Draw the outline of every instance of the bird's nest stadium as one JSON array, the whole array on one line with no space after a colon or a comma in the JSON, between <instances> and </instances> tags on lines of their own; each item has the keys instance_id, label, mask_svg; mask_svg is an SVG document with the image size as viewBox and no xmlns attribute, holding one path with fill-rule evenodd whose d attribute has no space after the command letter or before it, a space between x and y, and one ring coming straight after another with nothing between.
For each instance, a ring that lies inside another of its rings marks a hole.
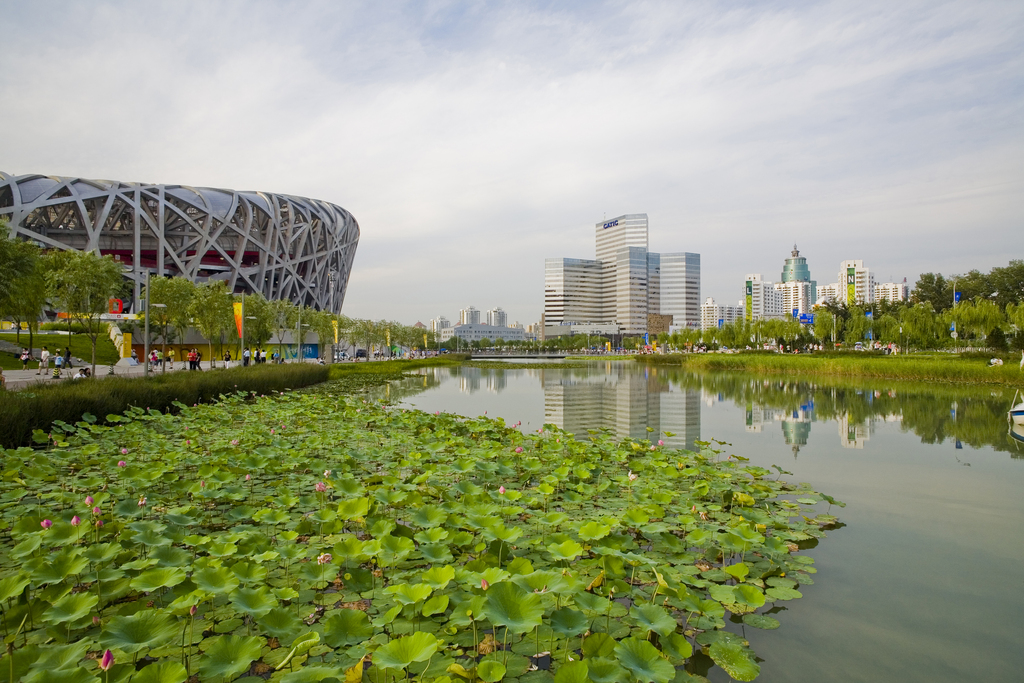
<instances>
[{"instance_id":1,"label":"bird's nest stadium","mask_svg":"<svg viewBox=\"0 0 1024 683\"><path fill-rule=\"evenodd\" d=\"M224 279L233 293L260 292L269 299L282 299L338 313L342 305L360 233L358 223L348 211L325 201L272 193L36 175L11 176L0 171L0 218L9 220L12 238L31 240L46 249L89 250L114 257L125 265L125 276L134 283L134 299L136 303L146 276L183 276L195 282Z\"/></svg>"}]
</instances>

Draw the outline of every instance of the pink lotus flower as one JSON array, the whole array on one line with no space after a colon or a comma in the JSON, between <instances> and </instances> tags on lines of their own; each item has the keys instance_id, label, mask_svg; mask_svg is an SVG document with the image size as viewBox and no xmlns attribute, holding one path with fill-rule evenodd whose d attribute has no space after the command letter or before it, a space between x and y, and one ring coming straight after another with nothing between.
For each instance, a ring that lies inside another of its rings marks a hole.
<instances>
[{"instance_id":1,"label":"pink lotus flower","mask_svg":"<svg viewBox=\"0 0 1024 683\"><path fill-rule=\"evenodd\" d=\"M499 494L504 495L506 491L504 487L500 485L499 490Z\"/></svg>"},{"instance_id":2,"label":"pink lotus flower","mask_svg":"<svg viewBox=\"0 0 1024 683\"><path fill-rule=\"evenodd\" d=\"M80 525L81 521L81 520L76 514L71 520L71 522L72 526L76 527Z\"/></svg>"},{"instance_id":3,"label":"pink lotus flower","mask_svg":"<svg viewBox=\"0 0 1024 683\"><path fill-rule=\"evenodd\" d=\"M144 507L146 506L147 500L145 496L141 496L138 502L138 507Z\"/></svg>"},{"instance_id":4,"label":"pink lotus flower","mask_svg":"<svg viewBox=\"0 0 1024 683\"><path fill-rule=\"evenodd\" d=\"M186 440L186 445L191 445L191 440Z\"/></svg>"},{"instance_id":5,"label":"pink lotus flower","mask_svg":"<svg viewBox=\"0 0 1024 683\"><path fill-rule=\"evenodd\" d=\"M118 467L122 468L126 467L126 463L127 464L124 460L120 460L117 464Z\"/></svg>"},{"instance_id":6,"label":"pink lotus flower","mask_svg":"<svg viewBox=\"0 0 1024 683\"><path fill-rule=\"evenodd\" d=\"M325 492L326 490L326 485L322 482L317 482L314 487L317 492Z\"/></svg>"},{"instance_id":7,"label":"pink lotus flower","mask_svg":"<svg viewBox=\"0 0 1024 683\"><path fill-rule=\"evenodd\" d=\"M482 590L486 591L489 587L489 583L484 579L481 579L481 586Z\"/></svg>"},{"instance_id":8,"label":"pink lotus flower","mask_svg":"<svg viewBox=\"0 0 1024 683\"><path fill-rule=\"evenodd\" d=\"M270 431L270 432L272 435L275 434L275 431L272 427Z\"/></svg>"},{"instance_id":9,"label":"pink lotus flower","mask_svg":"<svg viewBox=\"0 0 1024 683\"><path fill-rule=\"evenodd\" d=\"M191 605L189 612L190 616L196 616L194 615L198 612L197 605L193 605L192 607Z\"/></svg>"},{"instance_id":10,"label":"pink lotus flower","mask_svg":"<svg viewBox=\"0 0 1024 683\"><path fill-rule=\"evenodd\" d=\"M92 618L92 622L95 626L100 624L100 619L99 617L94 615Z\"/></svg>"},{"instance_id":11,"label":"pink lotus flower","mask_svg":"<svg viewBox=\"0 0 1024 683\"><path fill-rule=\"evenodd\" d=\"M239 441L238 439L234 439L229 443L233 446L237 446L239 445Z\"/></svg>"},{"instance_id":12,"label":"pink lotus flower","mask_svg":"<svg viewBox=\"0 0 1024 683\"><path fill-rule=\"evenodd\" d=\"M656 450L656 446L655 445L651 445L650 449L651 451L655 451Z\"/></svg>"},{"instance_id":13,"label":"pink lotus flower","mask_svg":"<svg viewBox=\"0 0 1024 683\"><path fill-rule=\"evenodd\" d=\"M97 507L92 508L92 513L97 516L102 513L101 512L101 508L97 506Z\"/></svg>"},{"instance_id":14,"label":"pink lotus flower","mask_svg":"<svg viewBox=\"0 0 1024 683\"><path fill-rule=\"evenodd\" d=\"M520 454L523 452L523 448L520 446L519 446L515 448L515 453Z\"/></svg>"},{"instance_id":15,"label":"pink lotus flower","mask_svg":"<svg viewBox=\"0 0 1024 683\"><path fill-rule=\"evenodd\" d=\"M318 565L324 565L331 562L332 557L329 553L325 553L317 556L317 561Z\"/></svg>"},{"instance_id":16,"label":"pink lotus flower","mask_svg":"<svg viewBox=\"0 0 1024 683\"><path fill-rule=\"evenodd\" d=\"M663 446L664 444L665 443L661 440L658 440L657 445L659 446Z\"/></svg>"},{"instance_id":17,"label":"pink lotus flower","mask_svg":"<svg viewBox=\"0 0 1024 683\"><path fill-rule=\"evenodd\" d=\"M128 453L128 449L126 448L121 448L121 454L123 455L127 455Z\"/></svg>"},{"instance_id":18,"label":"pink lotus flower","mask_svg":"<svg viewBox=\"0 0 1024 683\"><path fill-rule=\"evenodd\" d=\"M40 524L43 529L47 529L51 528L52 524L52 521L48 519L45 519L40 522Z\"/></svg>"},{"instance_id":19,"label":"pink lotus flower","mask_svg":"<svg viewBox=\"0 0 1024 683\"><path fill-rule=\"evenodd\" d=\"M94 503L94 499L91 495L87 495L84 501L86 505L91 505Z\"/></svg>"},{"instance_id":20,"label":"pink lotus flower","mask_svg":"<svg viewBox=\"0 0 1024 683\"><path fill-rule=\"evenodd\" d=\"M99 668L105 671L107 671L111 668L114 663L114 657L111 651L108 648L104 653L99 663Z\"/></svg>"},{"instance_id":21,"label":"pink lotus flower","mask_svg":"<svg viewBox=\"0 0 1024 683\"><path fill-rule=\"evenodd\" d=\"M104 523L101 519L97 519L94 524L96 528L101 528L104 524Z\"/></svg>"},{"instance_id":22,"label":"pink lotus flower","mask_svg":"<svg viewBox=\"0 0 1024 683\"><path fill-rule=\"evenodd\" d=\"M205 488L206 484L205 485L205 480L201 480L200 484L201 488Z\"/></svg>"}]
</instances>

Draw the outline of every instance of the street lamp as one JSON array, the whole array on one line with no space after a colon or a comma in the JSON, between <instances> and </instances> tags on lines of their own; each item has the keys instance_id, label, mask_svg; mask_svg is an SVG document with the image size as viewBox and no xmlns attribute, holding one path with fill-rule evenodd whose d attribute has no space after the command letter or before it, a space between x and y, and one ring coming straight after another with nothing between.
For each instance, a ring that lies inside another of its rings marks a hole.
<instances>
[{"instance_id":1,"label":"street lamp","mask_svg":"<svg viewBox=\"0 0 1024 683\"><path fill-rule=\"evenodd\" d=\"M150 351L150 306L158 308L166 308L166 304L151 304L150 273L147 269L146 276L146 294L145 317L144 344L144 377L148 378L150 361L149 357Z\"/></svg>"}]
</instances>

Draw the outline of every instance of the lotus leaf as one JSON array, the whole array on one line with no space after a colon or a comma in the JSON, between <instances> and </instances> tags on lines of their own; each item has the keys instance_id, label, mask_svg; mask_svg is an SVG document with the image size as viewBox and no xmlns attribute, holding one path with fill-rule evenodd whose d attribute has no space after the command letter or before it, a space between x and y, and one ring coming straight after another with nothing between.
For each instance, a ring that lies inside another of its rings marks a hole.
<instances>
[{"instance_id":1,"label":"lotus leaf","mask_svg":"<svg viewBox=\"0 0 1024 683\"><path fill-rule=\"evenodd\" d=\"M628 680L626 671L617 661L603 657L589 657L585 660L588 666L587 676L594 683L624 683Z\"/></svg>"},{"instance_id":2,"label":"lotus leaf","mask_svg":"<svg viewBox=\"0 0 1024 683\"><path fill-rule=\"evenodd\" d=\"M172 587L177 585L185 580L185 573L183 569L175 567L160 568L148 569L132 580L130 584L132 588L138 590L149 593L165 587Z\"/></svg>"},{"instance_id":3,"label":"lotus leaf","mask_svg":"<svg viewBox=\"0 0 1024 683\"><path fill-rule=\"evenodd\" d=\"M506 667L500 662L492 660L486 660L477 664L477 676L487 683L496 683L506 676Z\"/></svg>"},{"instance_id":4,"label":"lotus leaf","mask_svg":"<svg viewBox=\"0 0 1024 683\"><path fill-rule=\"evenodd\" d=\"M283 607L276 607L257 619L257 622L266 633L281 640L287 640L295 637L302 628L301 620L294 610Z\"/></svg>"},{"instance_id":5,"label":"lotus leaf","mask_svg":"<svg viewBox=\"0 0 1024 683\"><path fill-rule=\"evenodd\" d=\"M346 674L344 668L319 665L317 666L306 666L296 671L288 673L280 679L282 683L318 683L326 679L346 679ZM362 665L360 662L358 665L361 674Z\"/></svg>"},{"instance_id":6,"label":"lotus leaf","mask_svg":"<svg viewBox=\"0 0 1024 683\"><path fill-rule=\"evenodd\" d=\"M780 622L774 618L763 614L752 613L743 615L742 619L745 624L759 629L770 630L776 629L780 626Z\"/></svg>"},{"instance_id":7,"label":"lotus leaf","mask_svg":"<svg viewBox=\"0 0 1024 683\"><path fill-rule=\"evenodd\" d=\"M760 667L740 644L721 640L711 644L709 654L713 661L723 669L732 678L739 681L752 681L760 673Z\"/></svg>"},{"instance_id":8,"label":"lotus leaf","mask_svg":"<svg viewBox=\"0 0 1024 683\"><path fill-rule=\"evenodd\" d=\"M422 582L436 590L444 589L455 577L455 569L450 566L445 566L441 567L434 567L422 574Z\"/></svg>"},{"instance_id":9,"label":"lotus leaf","mask_svg":"<svg viewBox=\"0 0 1024 683\"><path fill-rule=\"evenodd\" d=\"M209 647L207 647L199 663L202 680L215 679L228 680L249 669L252 661L260 657L263 642L261 638L229 635L211 637Z\"/></svg>"},{"instance_id":10,"label":"lotus leaf","mask_svg":"<svg viewBox=\"0 0 1024 683\"><path fill-rule=\"evenodd\" d=\"M175 619L170 615L150 610L146 610L130 616L114 616L104 625L99 641L102 647L119 649L130 654L149 648L157 647L173 639L180 631Z\"/></svg>"},{"instance_id":11,"label":"lotus leaf","mask_svg":"<svg viewBox=\"0 0 1024 683\"><path fill-rule=\"evenodd\" d=\"M431 598L425 602L421 610L422 616L431 616L443 613L447 610L450 599L448 595L438 595Z\"/></svg>"},{"instance_id":12,"label":"lotus leaf","mask_svg":"<svg viewBox=\"0 0 1024 683\"><path fill-rule=\"evenodd\" d=\"M528 593L515 583L509 582L502 582L490 587L487 592L487 598L484 609L486 616L493 624L503 626L515 633L525 633L541 623L544 610L539 597L535 594Z\"/></svg>"},{"instance_id":13,"label":"lotus leaf","mask_svg":"<svg viewBox=\"0 0 1024 683\"><path fill-rule=\"evenodd\" d=\"M557 633L568 638L576 636L586 631L590 623L586 616L581 612L568 607L563 607L553 612L550 617L550 624L552 629Z\"/></svg>"},{"instance_id":14,"label":"lotus leaf","mask_svg":"<svg viewBox=\"0 0 1024 683\"><path fill-rule=\"evenodd\" d=\"M664 608L648 604L633 607L630 611L630 615L636 620L637 624L649 632L652 631L662 636L667 636L675 631L678 625L675 619L672 618Z\"/></svg>"},{"instance_id":15,"label":"lotus leaf","mask_svg":"<svg viewBox=\"0 0 1024 683\"><path fill-rule=\"evenodd\" d=\"M365 612L351 609L341 609L331 615L324 624L324 639L327 644L336 648L361 642L373 636L373 628Z\"/></svg>"},{"instance_id":16,"label":"lotus leaf","mask_svg":"<svg viewBox=\"0 0 1024 683\"><path fill-rule=\"evenodd\" d=\"M43 620L49 623L55 623L74 622L88 615L98 604L98 596L91 594L76 594L63 597L55 602L43 615Z\"/></svg>"},{"instance_id":17,"label":"lotus leaf","mask_svg":"<svg viewBox=\"0 0 1024 683\"><path fill-rule=\"evenodd\" d=\"M554 683L588 683L589 666L587 661L576 661L561 665L556 672L554 678Z\"/></svg>"},{"instance_id":18,"label":"lotus leaf","mask_svg":"<svg viewBox=\"0 0 1024 683\"><path fill-rule=\"evenodd\" d=\"M29 577L21 573L6 577L0 580L0 602L6 601L16 596L21 595L25 588L30 582Z\"/></svg>"},{"instance_id":19,"label":"lotus leaf","mask_svg":"<svg viewBox=\"0 0 1024 683\"><path fill-rule=\"evenodd\" d=\"M76 667L86 654L93 642L89 639L83 639L74 643L63 645L56 645L42 653L32 664L29 673L21 680L27 683L38 680L44 682L48 679L51 672ZM10 672L0 671L0 675Z\"/></svg>"},{"instance_id":20,"label":"lotus leaf","mask_svg":"<svg viewBox=\"0 0 1024 683\"><path fill-rule=\"evenodd\" d=\"M146 666L131 678L132 683L182 683L187 680L188 674L184 666L177 662L169 661L162 661Z\"/></svg>"},{"instance_id":21,"label":"lotus leaf","mask_svg":"<svg viewBox=\"0 0 1024 683\"><path fill-rule=\"evenodd\" d=\"M650 642L633 637L622 639L616 646L615 650L619 663L631 672L633 678L644 683L668 683L675 677L675 669Z\"/></svg>"},{"instance_id":22,"label":"lotus leaf","mask_svg":"<svg viewBox=\"0 0 1024 683\"><path fill-rule=\"evenodd\" d=\"M266 587L261 587L257 589L239 588L230 595L231 602L238 610L254 618L262 617L268 613L277 606L277 602Z\"/></svg>"},{"instance_id":23,"label":"lotus leaf","mask_svg":"<svg viewBox=\"0 0 1024 683\"><path fill-rule=\"evenodd\" d=\"M230 571L224 567L212 568L214 567L206 567L197 571L193 574L192 579L199 588L209 593L218 594L226 594L231 592L237 588L239 584L238 578Z\"/></svg>"},{"instance_id":24,"label":"lotus leaf","mask_svg":"<svg viewBox=\"0 0 1024 683\"><path fill-rule=\"evenodd\" d=\"M583 548L578 542L571 540L567 540L559 544L549 544L546 548L555 560L562 560L566 561L574 559L583 552Z\"/></svg>"},{"instance_id":25,"label":"lotus leaf","mask_svg":"<svg viewBox=\"0 0 1024 683\"><path fill-rule=\"evenodd\" d=\"M32 582L37 585L43 585L62 582L68 576L80 574L88 567L89 561L84 557L76 553L62 552L51 557L50 561L45 563L32 573Z\"/></svg>"},{"instance_id":26,"label":"lotus leaf","mask_svg":"<svg viewBox=\"0 0 1024 683\"><path fill-rule=\"evenodd\" d=\"M391 641L373 654L372 663L382 669L404 669L414 662L426 661L435 653L438 647L438 641L436 637L424 632L417 632L411 635L400 637Z\"/></svg>"},{"instance_id":27,"label":"lotus leaf","mask_svg":"<svg viewBox=\"0 0 1024 683\"><path fill-rule=\"evenodd\" d=\"M432 591L431 586L421 583L419 584L397 584L386 587L384 592L393 596L396 601L403 605L408 605L418 603L429 597Z\"/></svg>"},{"instance_id":28,"label":"lotus leaf","mask_svg":"<svg viewBox=\"0 0 1024 683\"><path fill-rule=\"evenodd\" d=\"M792 588L780 587L771 587L766 590L767 596L773 600L778 601L783 601L797 599L803 597L801 592Z\"/></svg>"}]
</instances>

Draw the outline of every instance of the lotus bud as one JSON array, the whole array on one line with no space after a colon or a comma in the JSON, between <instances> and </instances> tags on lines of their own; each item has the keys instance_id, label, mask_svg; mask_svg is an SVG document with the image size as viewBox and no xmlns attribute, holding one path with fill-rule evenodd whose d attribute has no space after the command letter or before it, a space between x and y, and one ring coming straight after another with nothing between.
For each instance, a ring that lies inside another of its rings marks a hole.
<instances>
[{"instance_id":1,"label":"lotus bud","mask_svg":"<svg viewBox=\"0 0 1024 683\"><path fill-rule=\"evenodd\" d=\"M101 622L100 618L95 615L92 617L92 621L93 625L99 625Z\"/></svg>"},{"instance_id":2,"label":"lotus bud","mask_svg":"<svg viewBox=\"0 0 1024 683\"><path fill-rule=\"evenodd\" d=\"M655 445L651 445L650 448L651 451L655 451L656 450L656 446Z\"/></svg>"},{"instance_id":3,"label":"lotus bud","mask_svg":"<svg viewBox=\"0 0 1024 683\"><path fill-rule=\"evenodd\" d=\"M93 498L90 494L90 496L86 496L85 501L84 501L86 505L91 505L95 502Z\"/></svg>"},{"instance_id":4,"label":"lotus bud","mask_svg":"<svg viewBox=\"0 0 1024 683\"><path fill-rule=\"evenodd\" d=\"M127 464L124 460L120 460L117 464L118 467L122 468L126 467L126 463Z\"/></svg>"},{"instance_id":5,"label":"lotus bud","mask_svg":"<svg viewBox=\"0 0 1024 683\"><path fill-rule=\"evenodd\" d=\"M92 508L92 513L97 516L102 513L101 512L101 508L97 506L97 507Z\"/></svg>"},{"instance_id":6,"label":"lotus bud","mask_svg":"<svg viewBox=\"0 0 1024 683\"><path fill-rule=\"evenodd\" d=\"M98 518L95 522L95 527L97 528L101 528L104 524L103 520L99 519Z\"/></svg>"},{"instance_id":7,"label":"lotus bud","mask_svg":"<svg viewBox=\"0 0 1024 683\"><path fill-rule=\"evenodd\" d=\"M121 448L121 451L120 451L122 455L127 455L128 453L128 449L126 448Z\"/></svg>"},{"instance_id":8,"label":"lotus bud","mask_svg":"<svg viewBox=\"0 0 1024 683\"><path fill-rule=\"evenodd\" d=\"M657 445L659 446L663 446L664 444L663 440L658 440Z\"/></svg>"},{"instance_id":9,"label":"lotus bud","mask_svg":"<svg viewBox=\"0 0 1024 683\"><path fill-rule=\"evenodd\" d=\"M147 500L145 496L141 496L138 502L138 507L145 507L146 505Z\"/></svg>"},{"instance_id":10,"label":"lotus bud","mask_svg":"<svg viewBox=\"0 0 1024 683\"><path fill-rule=\"evenodd\" d=\"M504 487L500 485L499 490L499 494L504 495L506 491Z\"/></svg>"},{"instance_id":11,"label":"lotus bud","mask_svg":"<svg viewBox=\"0 0 1024 683\"><path fill-rule=\"evenodd\" d=\"M324 565L331 562L332 557L329 553L325 553L317 556L317 561L318 565Z\"/></svg>"},{"instance_id":12,"label":"lotus bud","mask_svg":"<svg viewBox=\"0 0 1024 683\"><path fill-rule=\"evenodd\" d=\"M76 514L71 520L71 522L72 526L76 527L80 525L81 521L81 520Z\"/></svg>"},{"instance_id":13,"label":"lotus bud","mask_svg":"<svg viewBox=\"0 0 1024 683\"><path fill-rule=\"evenodd\" d=\"M489 583L485 579L481 579L481 586L482 590L486 591L489 587Z\"/></svg>"},{"instance_id":14,"label":"lotus bud","mask_svg":"<svg viewBox=\"0 0 1024 683\"><path fill-rule=\"evenodd\" d=\"M196 605L194 605L190 607L189 612L190 616L195 616L198 610Z\"/></svg>"},{"instance_id":15,"label":"lotus bud","mask_svg":"<svg viewBox=\"0 0 1024 683\"><path fill-rule=\"evenodd\" d=\"M108 648L104 653L99 663L100 669L107 671L111 668L114 663L114 657L111 651Z\"/></svg>"},{"instance_id":16,"label":"lotus bud","mask_svg":"<svg viewBox=\"0 0 1024 683\"><path fill-rule=\"evenodd\" d=\"M205 480L201 480L200 484L201 488L205 488L206 484L205 485Z\"/></svg>"},{"instance_id":17,"label":"lotus bud","mask_svg":"<svg viewBox=\"0 0 1024 683\"><path fill-rule=\"evenodd\" d=\"M520 446L519 446L515 448L515 453L520 454L523 452L523 448Z\"/></svg>"},{"instance_id":18,"label":"lotus bud","mask_svg":"<svg viewBox=\"0 0 1024 683\"><path fill-rule=\"evenodd\" d=\"M52 525L52 521L48 519L45 519L40 522L42 528L45 529L49 529Z\"/></svg>"},{"instance_id":19,"label":"lotus bud","mask_svg":"<svg viewBox=\"0 0 1024 683\"><path fill-rule=\"evenodd\" d=\"M317 482L314 487L317 492L325 492L326 490L326 485L322 482Z\"/></svg>"},{"instance_id":20,"label":"lotus bud","mask_svg":"<svg viewBox=\"0 0 1024 683\"><path fill-rule=\"evenodd\" d=\"M239 441L238 439L234 439L230 442L232 446L237 446L239 445Z\"/></svg>"},{"instance_id":21,"label":"lotus bud","mask_svg":"<svg viewBox=\"0 0 1024 683\"><path fill-rule=\"evenodd\" d=\"M245 480L247 481L251 481L251 474L246 473Z\"/></svg>"}]
</instances>

